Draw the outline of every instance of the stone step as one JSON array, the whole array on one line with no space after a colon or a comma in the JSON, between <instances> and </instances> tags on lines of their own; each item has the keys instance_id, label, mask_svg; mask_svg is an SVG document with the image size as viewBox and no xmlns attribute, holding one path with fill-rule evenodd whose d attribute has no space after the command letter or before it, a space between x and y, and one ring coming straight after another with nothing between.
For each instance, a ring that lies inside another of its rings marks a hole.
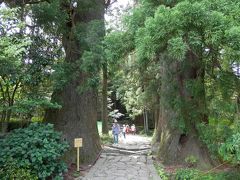
<instances>
[{"instance_id":1,"label":"stone step","mask_svg":"<svg viewBox=\"0 0 240 180\"><path fill-rule=\"evenodd\" d=\"M130 147L132 146L123 147L125 146L108 145L103 146L107 148L112 148L122 150L136 151L147 150L151 149L151 145L149 144L146 145L138 147L140 146L136 147L137 146Z\"/></svg>"},{"instance_id":2,"label":"stone step","mask_svg":"<svg viewBox=\"0 0 240 180\"><path fill-rule=\"evenodd\" d=\"M104 153L107 154L114 154L112 155L117 154L129 155L134 154L141 154L146 155L150 152L150 148L142 149L138 150L134 149L136 150L131 150L120 148L108 147L104 147L102 154Z\"/></svg>"}]
</instances>

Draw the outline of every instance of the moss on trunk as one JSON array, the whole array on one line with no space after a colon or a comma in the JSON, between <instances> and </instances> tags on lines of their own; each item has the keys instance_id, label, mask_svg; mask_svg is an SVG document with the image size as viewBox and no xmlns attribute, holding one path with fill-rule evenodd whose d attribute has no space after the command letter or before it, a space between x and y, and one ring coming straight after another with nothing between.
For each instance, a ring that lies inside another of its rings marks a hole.
<instances>
[{"instance_id":1,"label":"moss on trunk","mask_svg":"<svg viewBox=\"0 0 240 180\"><path fill-rule=\"evenodd\" d=\"M196 124L203 121L206 122L205 92L204 89L204 76L201 64L201 60L196 58L191 52L188 52L185 62L176 62L176 61L167 59L163 60L161 76L162 79L161 86L160 111L156 131L154 135L153 142L157 156L167 164L183 163L186 158L191 155L195 157L198 161L198 166L201 168L206 168L211 166L211 160L205 146L199 141L196 128ZM191 83L198 83L198 89L195 91L188 85Z\"/></svg>"},{"instance_id":2,"label":"moss on trunk","mask_svg":"<svg viewBox=\"0 0 240 180\"><path fill-rule=\"evenodd\" d=\"M52 96L52 100L62 105L62 108L58 110L47 110L45 117L46 121L54 124L56 129L62 132L65 139L70 143L71 147L65 158L68 163L74 163L76 160L76 154L73 146L74 138L83 138L83 146L80 150L80 155L83 162L88 163L94 161L101 148L97 127L97 90L89 87L81 92L80 93L79 88L83 88L88 84L87 81L91 74L79 68L74 74L74 77L69 78L69 82L60 90L55 90ZM73 66L75 66L82 63L82 57L84 50L89 50L88 44L84 44L86 40L87 29L84 29L88 24L94 21L99 20L103 22L104 18L104 1L98 0L94 0L90 2L87 0L78 1L76 9L65 9L71 7L67 2L63 2L62 9L69 13L69 21L65 25L65 32L63 35L62 41L66 55L65 61ZM80 38L76 30L80 27L81 34ZM104 23L98 23L103 25L97 29L104 28ZM86 8L85 6L91 4L91 8Z\"/></svg>"}]
</instances>

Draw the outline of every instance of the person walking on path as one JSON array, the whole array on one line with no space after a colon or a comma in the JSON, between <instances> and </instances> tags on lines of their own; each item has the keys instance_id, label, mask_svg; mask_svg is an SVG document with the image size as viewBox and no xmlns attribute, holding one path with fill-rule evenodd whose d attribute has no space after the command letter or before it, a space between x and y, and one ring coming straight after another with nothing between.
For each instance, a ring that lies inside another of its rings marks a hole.
<instances>
[{"instance_id":1,"label":"person walking on path","mask_svg":"<svg viewBox=\"0 0 240 180\"><path fill-rule=\"evenodd\" d=\"M124 123L123 126L122 132L124 139L126 139L126 127Z\"/></svg>"},{"instance_id":2,"label":"person walking on path","mask_svg":"<svg viewBox=\"0 0 240 180\"><path fill-rule=\"evenodd\" d=\"M131 126L131 131L134 136L136 133L136 128L134 124Z\"/></svg>"},{"instance_id":3,"label":"person walking on path","mask_svg":"<svg viewBox=\"0 0 240 180\"><path fill-rule=\"evenodd\" d=\"M126 133L127 135L130 131L129 125L127 123L126 128Z\"/></svg>"},{"instance_id":4,"label":"person walking on path","mask_svg":"<svg viewBox=\"0 0 240 180\"><path fill-rule=\"evenodd\" d=\"M114 144L118 144L118 136L120 132L120 125L118 124L116 119L115 118L114 123L112 127L112 131L114 142Z\"/></svg>"}]
</instances>

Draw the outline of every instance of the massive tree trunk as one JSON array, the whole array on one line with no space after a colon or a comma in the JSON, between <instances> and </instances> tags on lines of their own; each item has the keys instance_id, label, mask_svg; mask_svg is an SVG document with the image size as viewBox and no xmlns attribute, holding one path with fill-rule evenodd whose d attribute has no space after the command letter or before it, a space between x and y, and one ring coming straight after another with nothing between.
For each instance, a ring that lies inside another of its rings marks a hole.
<instances>
[{"instance_id":1,"label":"massive tree trunk","mask_svg":"<svg viewBox=\"0 0 240 180\"><path fill-rule=\"evenodd\" d=\"M198 166L201 168L208 168L211 164L211 162L207 150L199 140L196 125L199 122L207 122L205 102L204 79L204 70L200 59L190 52L188 52L185 62L176 62L167 60L162 63L161 79L162 78L161 86L160 109L157 129L153 137L155 150L159 158L163 160L167 164L180 163L184 162L185 158L192 155L198 160Z\"/></svg>"},{"instance_id":2,"label":"massive tree trunk","mask_svg":"<svg viewBox=\"0 0 240 180\"><path fill-rule=\"evenodd\" d=\"M80 150L80 157L81 161L88 163L93 161L101 150L100 141L97 129L97 90L89 87L79 93L79 89L85 86L90 74L78 68L78 75L71 79L63 89L53 92L52 100L62 105L62 108L58 110L47 110L45 117L46 121L54 124L56 129L62 132L65 139L70 143L71 147L66 159L68 163L76 162L76 155L75 148L73 148L73 144L74 138L83 138L83 146ZM77 35L75 30L80 27L84 28L93 21L99 20L102 21L102 27L98 28L104 28L104 0L82 0L78 2L77 7L73 7L66 1L62 8L69 12L70 21L67 23L65 28L66 32L63 36L63 44L66 54L65 61L74 66L82 62L81 56L82 57L84 50L89 50L86 44L84 35L88 33L86 29L84 34L81 30L80 40L76 35ZM70 7L69 10L65 8Z\"/></svg>"},{"instance_id":3,"label":"massive tree trunk","mask_svg":"<svg viewBox=\"0 0 240 180\"><path fill-rule=\"evenodd\" d=\"M107 102L108 104L107 99L107 86L108 88L107 80L107 76L108 78L107 73L108 73L107 70L107 64L103 64L103 70L102 68L103 74L102 91L102 133L104 134L108 134L108 115Z\"/></svg>"}]
</instances>

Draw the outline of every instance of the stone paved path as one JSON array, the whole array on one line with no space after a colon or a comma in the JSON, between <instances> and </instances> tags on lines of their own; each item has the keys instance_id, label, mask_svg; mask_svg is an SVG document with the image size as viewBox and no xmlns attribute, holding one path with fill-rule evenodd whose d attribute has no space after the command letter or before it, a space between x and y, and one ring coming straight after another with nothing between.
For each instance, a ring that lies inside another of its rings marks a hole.
<instances>
[{"instance_id":1,"label":"stone paved path","mask_svg":"<svg viewBox=\"0 0 240 180\"><path fill-rule=\"evenodd\" d=\"M137 135L128 135L125 140L121 138L118 145L109 146L105 146L101 155L99 159L95 165L94 165L86 176L78 179L89 180L161 180L157 174L152 161L147 155L150 149L150 138L145 137Z\"/></svg>"}]
</instances>

